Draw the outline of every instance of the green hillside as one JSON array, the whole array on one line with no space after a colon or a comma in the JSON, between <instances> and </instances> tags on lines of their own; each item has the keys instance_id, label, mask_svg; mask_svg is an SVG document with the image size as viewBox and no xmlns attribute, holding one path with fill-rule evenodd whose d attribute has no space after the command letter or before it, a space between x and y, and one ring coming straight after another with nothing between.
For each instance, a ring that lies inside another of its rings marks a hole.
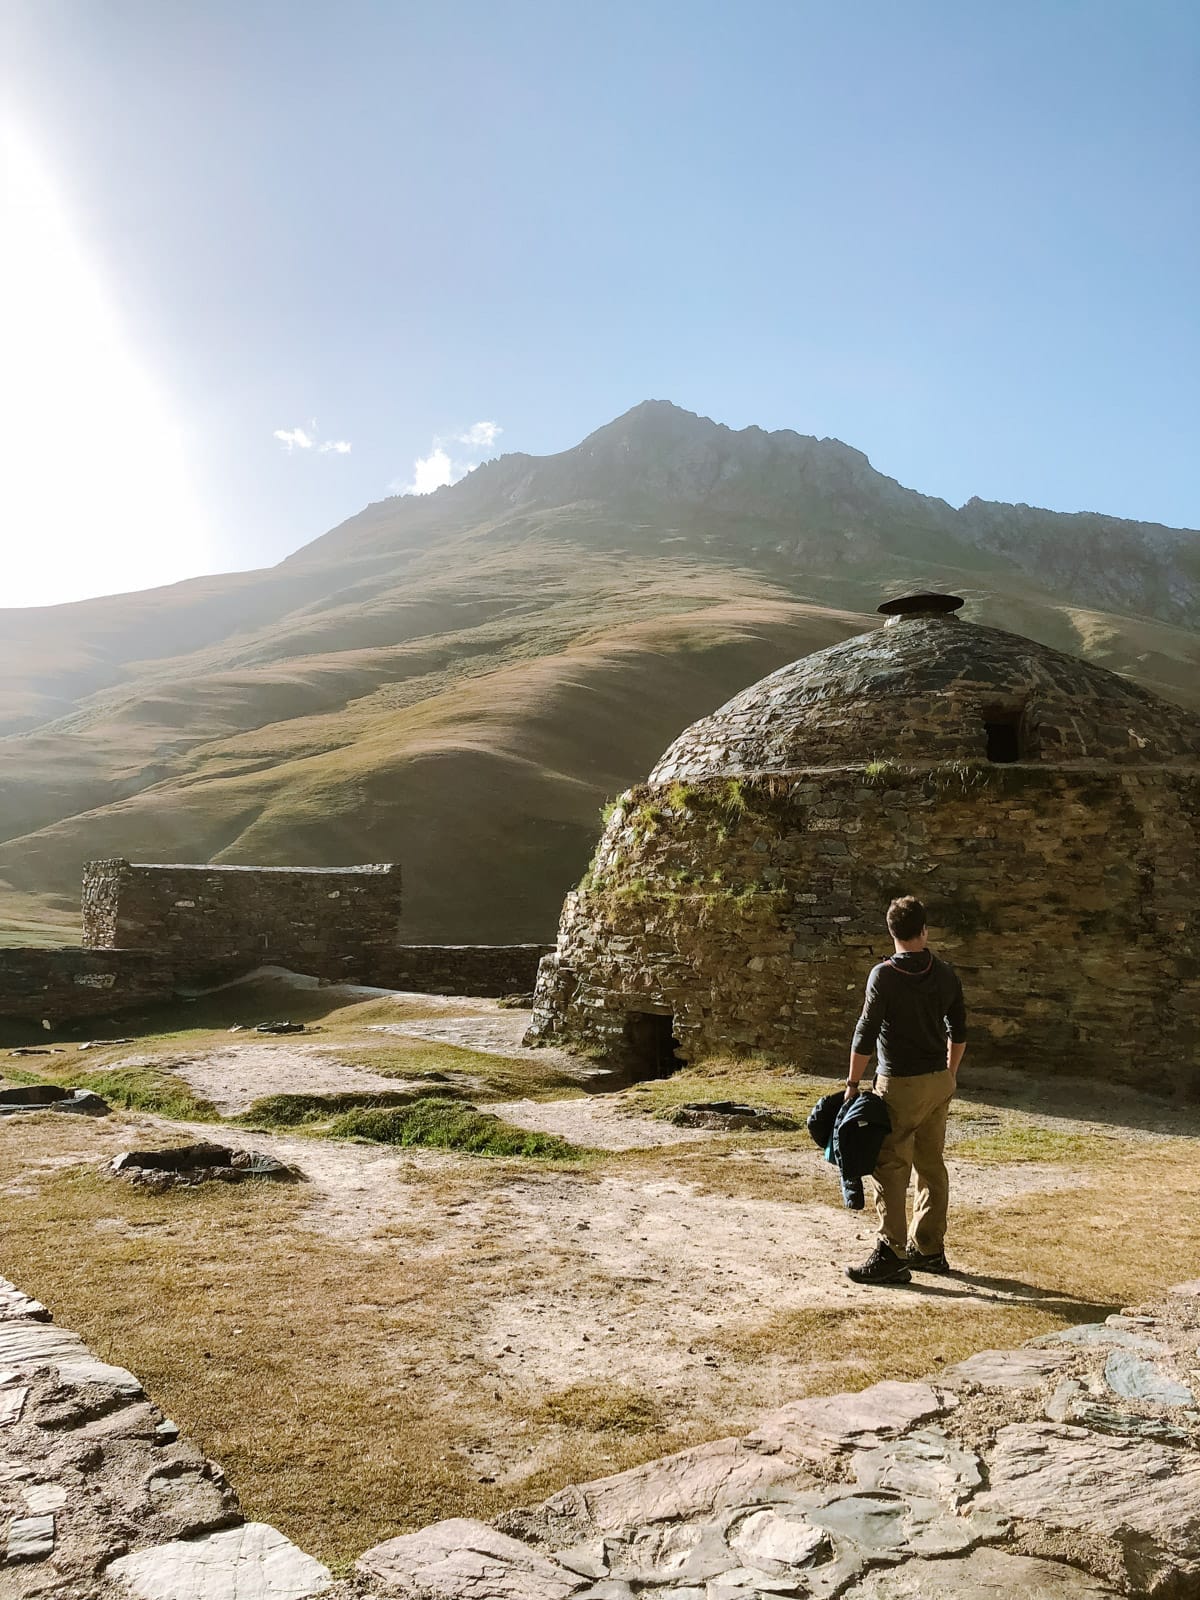
<instances>
[{"instance_id":1,"label":"green hillside","mask_svg":"<svg viewBox=\"0 0 1200 1600\"><path fill-rule=\"evenodd\" d=\"M69 938L83 861L108 854L151 860L327 864L394 858L406 869L407 936L416 941L547 938L563 894L588 859L603 801L643 774L681 728L774 667L871 626L883 592L946 585L967 596L969 615L1089 657L1186 704L1200 706L1200 534L1094 516L1071 516L972 502L960 510L900 487L843 444L751 429L739 433L652 401L555 458L503 457L428 498L397 497L373 506L275 568L55 608L0 613L0 939Z\"/></svg>"}]
</instances>

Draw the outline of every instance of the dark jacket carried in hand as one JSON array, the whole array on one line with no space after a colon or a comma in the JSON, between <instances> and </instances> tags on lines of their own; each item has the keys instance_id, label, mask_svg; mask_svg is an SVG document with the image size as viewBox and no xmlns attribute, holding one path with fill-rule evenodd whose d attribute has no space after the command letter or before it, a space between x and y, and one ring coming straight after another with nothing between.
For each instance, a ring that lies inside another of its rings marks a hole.
<instances>
[{"instance_id":1,"label":"dark jacket carried in hand","mask_svg":"<svg viewBox=\"0 0 1200 1600\"><path fill-rule=\"evenodd\" d=\"M827 1159L839 1169L844 1202L847 1209L862 1210L865 1202L862 1179L874 1170L884 1139L891 1130L890 1116L883 1098L863 1091L847 1102L843 1091L821 1097L807 1119L807 1127L815 1142L823 1148Z\"/></svg>"}]
</instances>

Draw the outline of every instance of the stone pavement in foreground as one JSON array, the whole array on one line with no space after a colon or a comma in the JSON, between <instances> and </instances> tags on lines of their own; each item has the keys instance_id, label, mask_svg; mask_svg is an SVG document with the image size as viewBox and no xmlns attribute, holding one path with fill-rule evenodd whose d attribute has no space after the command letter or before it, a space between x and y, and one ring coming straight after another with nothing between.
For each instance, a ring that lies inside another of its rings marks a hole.
<instances>
[{"instance_id":1,"label":"stone pavement in foreground","mask_svg":"<svg viewBox=\"0 0 1200 1600\"><path fill-rule=\"evenodd\" d=\"M182 1441L127 1371L99 1362L76 1337L54 1327L44 1309L0 1278L0 1600L352 1600L784 1600L1102 1600L1115 1596L1192 1600L1200 1596L1200 1282L1177 1286L1158 1304L1063 1331L1014 1350L985 1351L924 1382L882 1382L855 1394L799 1400L764 1418L750 1434L699 1446L614 1476L566 1488L536 1508L510 1513L493 1526L460 1517L387 1541L362 1555L355 1578L335 1583L326 1569L267 1525L244 1521L219 1469Z\"/></svg>"}]
</instances>

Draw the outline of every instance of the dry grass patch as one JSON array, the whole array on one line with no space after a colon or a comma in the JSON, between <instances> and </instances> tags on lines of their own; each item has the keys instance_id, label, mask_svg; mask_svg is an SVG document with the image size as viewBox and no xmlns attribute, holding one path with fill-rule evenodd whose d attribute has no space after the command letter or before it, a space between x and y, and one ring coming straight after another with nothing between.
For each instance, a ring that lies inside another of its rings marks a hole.
<instances>
[{"instance_id":1,"label":"dry grass patch","mask_svg":"<svg viewBox=\"0 0 1200 1600\"><path fill-rule=\"evenodd\" d=\"M1075 1297L1109 1307L1153 1297L1172 1283L1200 1276L1200 1168L1194 1143L1183 1139L1142 1139L1127 1146L1115 1162L1091 1165L1077 1188L1013 1198L989 1211L969 1212L951 1218L951 1242L978 1270L1037 1293Z\"/></svg>"},{"instance_id":2,"label":"dry grass patch","mask_svg":"<svg viewBox=\"0 0 1200 1600\"><path fill-rule=\"evenodd\" d=\"M1124 1142L1116 1135L1058 1130L1023 1122L1014 1122L991 1131L974 1134L967 1133L950 1141L949 1151L955 1158L984 1164L1039 1163L1066 1163L1079 1166L1109 1163L1120 1154Z\"/></svg>"},{"instance_id":3,"label":"dry grass patch","mask_svg":"<svg viewBox=\"0 0 1200 1600\"><path fill-rule=\"evenodd\" d=\"M474 1344L469 1318L507 1288L520 1289L553 1269L553 1263L516 1262L509 1247L486 1255L473 1235L447 1240L437 1215L414 1203L412 1223L390 1225L385 1246L363 1249L298 1226L308 1199L303 1185L287 1190L264 1184L177 1190L156 1196L109 1179L94 1164L113 1150L113 1122L88 1125L43 1113L9 1121L0 1138L0 1186L6 1214L3 1272L51 1305L59 1323L80 1333L102 1356L135 1370L154 1398L202 1448L225 1466L248 1515L273 1522L302 1546L341 1570L371 1543L451 1514L490 1516L548 1493L573 1477L620 1469L689 1440L703 1429L664 1431L661 1419L627 1401L594 1407L590 1426L579 1396L548 1405L545 1396L501 1373ZM442 1181L444 1200L479 1195L479 1184ZM129 1133L139 1145L170 1142L142 1125ZM503 1181L497 1162L487 1183Z\"/></svg>"},{"instance_id":4,"label":"dry grass patch","mask_svg":"<svg viewBox=\"0 0 1200 1600\"><path fill-rule=\"evenodd\" d=\"M792 1349L799 1365L797 1389L812 1395L857 1390L884 1379L909 1380L925 1377L984 1348L1009 1347L1073 1322L1089 1320L1100 1311L1088 1306L999 1305L994 1309L948 1304L890 1291L884 1305L801 1309L781 1314L754 1328L732 1330L712 1340L713 1349L747 1363Z\"/></svg>"},{"instance_id":5,"label":"dry grass patch","mask_svg":"<svg viewBox=\"0 0 1200 1600\"><path fill-rule=\"evenodd\" d=\"M788 1114L802 1123L818 1097L837 1087L836 1082L810 1077L789 1065L728 1057L714 1057L690 1064L668 1078L642 1083L626 1091L631 1107L648 1115L666 1114L683 1104L699 1100L737 1100Z\"/></svg>"},{"instance_id":6,"label":"dry grass patch","mask_svg":"<svg viewBox=\"0 0 1200 1600\"><path fill-rule=\"evenodd\" d=\"M605 1385L601 1383L579 1383L547 1395L537 1406L532 1414L537 1419L569 1430L574 1433L621 1434L643 1434L663 1430L665 1426L661 1407L653 1397L634 1387Z\"/></svg>"},{"instance_id":7,"label":"dry grass patch","mask_svg":"<svg viewBox=\"0 0 1200 1600\"><path fill-rule=\"evenodd\" d=\"M782 1140L744 1136L603 1157L603 1167L441 1157L436 1164L374 1151L367 1169L362 1146L336 1146L353 1179L387 1186L366 1201L375 1231L335 1236L318 1231L322 1180L288 1189L253 1184L152 1195L106 1179L95 1169L119 1144L169 1141L170 1129L119 1115L90 1124L43 1112L0 1124L0 1191L7 1225L1 1268L110 1360L129 1366L190 1437L226 1466L247 1510L341 1569L372 1542L449 1515L492 1516L560 1488L747 1425L755 1410L804 1394L857 1388L880 1377L919 1377L987 1346L1005 1345L1139 1301L1178 1279L1200 1276L1200 1166L1186 1140L1140 1139L1115 1162L1089 1164L1076 1186L952 1214L951 1258L972 1267L971 1279L928 1280L832 1306L846 1286L825 1257L812 1263L818 1306L804 1306L801 1281L789 1309L751 1324L748 1297L707 1286L724 1330L712 1336L690 1317L693 1282L641 1265L664 1257L638 1197L664 1179L694 1184L701 1207L707 1193L839 1206L836 1180L809 1143L805 1160ZM651 1242L597 1236L596 1223L613 1199L592 1190L610 1174L633 1181L629 1234L652 1233ZM595 1321L621 1324L559 1364L557 1348L538 1354L538 1331L596 1336ZM660 1328L679 1328L688 1344L656 1347ZM687 1198L676 1202L682 1222L699 1222Z\"/></svg>"}]
</instances>

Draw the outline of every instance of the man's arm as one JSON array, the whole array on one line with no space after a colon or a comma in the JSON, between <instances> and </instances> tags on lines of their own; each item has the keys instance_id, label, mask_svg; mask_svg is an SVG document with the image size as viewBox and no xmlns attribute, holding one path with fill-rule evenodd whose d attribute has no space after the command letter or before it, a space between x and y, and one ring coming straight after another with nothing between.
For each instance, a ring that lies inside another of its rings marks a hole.
<instances>
[{"instance_id":1,"label":"man's arm","mask_svg":"<svg viewBox=\"0 0 1200 1600\"><path fill-rule=\"evenodd\" d=\"M856 1053L852 1048L849 1060L849 1069L846 1086L846 1099L854 1098L860 1091L860 1083L869 1066L871 1058L869 1054Z\"/></svg>"},{"instance_id":2,"label":"man's arm","mask_svg":"<svg viewBox=\"0 0 1200 1600\"><path fill-rule=\"evenodd\" d=\"M846 1088L847 1099L859 1092L859 1085L869 1065L884 1018L883 1000L873 973L867 983L863 1009L856 1027L851 1047Z\"/></svg>"},{"instance_id":3,"label":"man's arm","mask_svg":"<svg viewBox=\"0 0 1200 1600\"><path fill-rule=\"evenodd\" d=\"M966 1013L961 984L955 973L955 991L945 1017L947 1032L947 1068L955 1079L966 1048Z\"/></svg>"}]
</instances>

